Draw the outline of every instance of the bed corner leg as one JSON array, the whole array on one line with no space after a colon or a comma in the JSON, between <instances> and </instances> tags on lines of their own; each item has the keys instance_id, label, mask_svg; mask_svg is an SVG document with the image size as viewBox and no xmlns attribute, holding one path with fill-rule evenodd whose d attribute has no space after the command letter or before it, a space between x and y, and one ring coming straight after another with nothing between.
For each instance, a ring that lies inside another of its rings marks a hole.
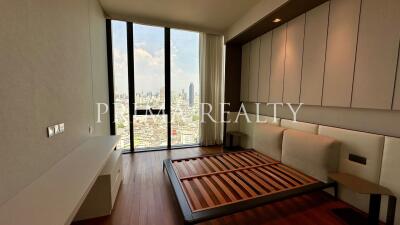
<instances>
[{"instance_id":1,"label":"bed corner leg","mask_svg":"<svg viewBox=\"0 0 400 225\"><path fill-rule=\"evenodd\" d=\"M394 225L395 218L396 206L396 202L397 200L395 196L389 196L388 207L386 223L386 225Z\"/></svg>"},{"instance_id":2,"label":"bed corner leg","mask_svg":"<svg viewBox=\"0 0 400 225\"><path fill-rule=\"evenodd\" d=\"M337 200L338 198L338 185L336 182L333 187L334 191L334 196Z\"/></svg>"}]
</instances>

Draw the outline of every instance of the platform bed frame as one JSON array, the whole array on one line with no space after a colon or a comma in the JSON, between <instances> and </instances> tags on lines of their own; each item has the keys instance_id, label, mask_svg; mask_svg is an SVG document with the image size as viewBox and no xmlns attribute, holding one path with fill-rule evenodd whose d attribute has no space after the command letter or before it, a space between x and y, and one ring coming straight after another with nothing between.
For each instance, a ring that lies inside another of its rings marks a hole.
<instances>
[{"instance_id":1,"label":"platform bed frame","mask_svg":"<svg viewBox=\"0 0 400 225\"><path fill-rule=\"evenodd\" d=\"M194 224L239 212L269 203L304 194L329 188L334 188L336 196L337 192L337 184L333 182L326 183L316 180L255 151L245 151L215 154L189 158L173 159L164 160L163 165L169 177L183 216L185 224Z\"/></svg>"}]
</instances>

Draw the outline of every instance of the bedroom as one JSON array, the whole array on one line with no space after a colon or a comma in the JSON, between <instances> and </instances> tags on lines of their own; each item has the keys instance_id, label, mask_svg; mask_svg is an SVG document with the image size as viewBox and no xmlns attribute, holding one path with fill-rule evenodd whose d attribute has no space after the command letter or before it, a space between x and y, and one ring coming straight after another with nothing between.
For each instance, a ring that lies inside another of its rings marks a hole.
<instances>
[{"instance_id":1,"label":"bedroom","mask_svg":"<svg viewBox=\"0 0 400 225\"><path fill-rule=\"evenodd\" d=\"M3 105L0 115L2 144L0 162L0 225L114 224L393 224L400 224L400 207L396 199L400 194L399 171L400 125L400 0L216 0L194 1L172 0L166 1L144 0L28 0L18 1L4 0L0 4L4 10L0 24L0 93Z\"/></svg>"}]
</instances>

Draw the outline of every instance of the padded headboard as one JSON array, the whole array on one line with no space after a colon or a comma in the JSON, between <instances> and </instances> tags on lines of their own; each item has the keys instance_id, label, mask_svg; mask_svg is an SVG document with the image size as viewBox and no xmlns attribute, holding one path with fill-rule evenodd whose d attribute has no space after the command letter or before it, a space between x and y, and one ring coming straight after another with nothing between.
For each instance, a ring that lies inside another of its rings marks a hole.
<instances>
[{"instance_id":1,"label":"padded headboard","mask_svg":"<svg viewBox=\"0 0 400 225\"><path fill-rule=\"evenodd\" d=\"M248 115L250 122L247 122L247 120L245 116L240 116L240 120L239 118L240 124L240 132L241 132L247 135L241 138L241 146L246 149L254 148L253 147L253 142L254 126L256 123L256 116L253 114L248 114Z\"/></svg>"},{"instance_id":2,"label":"padded headboard","mask_svg":"<svg viewBox=\"0 0 400 225\"><path fill-rule=\"evenodd\" d=\"M267 116L260 116L260 120L263 121L267 121L267 124L279 126L281 122L281 119L280 118L276 118Z\"/></svg>"},{"instance_id":3,"label":"padded headboard","mask_svg":"<svg viewBox=\"0 0 400 225\"><path fill-rule=\"evenodd\" d=\"M287 128L310 133L315 134L319 133L318 132L318 125L309 123L299 122L297 120L297 122L290 120L282 119L281 122L281 126Z\"/></svg>"},{"instance_id":4,"label":"padded headboard","mask_svg":"<svg viewBox=\"0 0 400 225\"><path fill-rule=\"evenodd\" d=\"M254 144L253 149L265 154L274 159L280 161L282 154L282 143L283 135L285 128L264 123L259 123L254 125Z\"/></svg>"},{"instance_id":5,"label":"padded headboard","mask_svg":"<svg viewBox=\"0 0 400 225\"><path fill-rule=\"evenodd\" d=\"M235 121L237 117L238 112L229 112L231 113L227 114L227 118L226 119L227 121L231 121L230 123L226 123L226 131L238 131L240 130L239 123L240 125L240 121L239 121L236 123Z\"/></svg>"},{"instance_id":6,"label":"padded headboard","mask_svg":"<svg viewBox=\"0 0 400 225\"><path fill-rule=\"evenodd\" d=\"M275 125L280 126L285 129L291 129L313 133L317 130L317 134L334 138L341 143L338 171L355 175L375 183L379 183L391 190L400 198L400 183L397 178L397 174L400 169L400 164L392 160L400 158L400 138L384 137L383 135L379 135L313 124L301 122L294 122L289 120L277 119ZM256 142L255 138L261 139L263 134L258 134L260 127L255 126L256 116L254 114L250 115L253 122L249 124L242 120L240 124L240 131L248 135L246 143L247 147L256 149L261 151L262 140ZM368 206L369 200L368 196L355 193L341 186L339 187L339 198L366 212L368 211ZM386 207L385 197L382 200L382 208L381 219L384 220ZM396 217L396 224L400 224L400 206L398 202ZM260 120L267 120L267 124L273 122L273 117L260 116Z\"/></svg>"},{"instance_id":7,"label":"padded headboard","mask_svg":"<svg viewBox=\"0 0 400 225\"><path fill-rule=\"evenodd\" d=\"M256 115L252 114L248 114L248 116L251 122L247 123L245 116L240 116L240 132L241 132L247 135L243 137L241 139L241 146L244 148L249 149L254 147L254 129L256 122L257 118ZM280 124L280 118L276 118L275 121L273 117L264 116L260 115L259 118L260 121L266 121L267 124L272 125L279 126Z\"/></svg>"},{"instance_id":8,"label":"padded headboard","mask_svg":"<svg viewBox=\"0 0 400 225\"><path fill-rule=\"evenodd\" d=\"M282 163L299 170L306 174L324 182L329 182L328 175L331 172L337 172L340 147L340 143L333 138L315 134L289 129L284 131L284 134L282 148Z\"/></svg>"},{"instance_id":9,"label":"padded headboard","mask_svg":"<svg viewBox=\"0 0 400 225\"><path fill-rule=\"evenodd\" d=\"M399 164L400 156L400 138L385 137L385 144L383 154L382 166L380 180L380 184L385 187L389 188L398 199L397 203L395 224L400 224L400 201L399 203L400 195L400 180L398 179L400 170L400 162ZM381 205L382 210L381 215L381 219L384 220L386 215L387 205L387 198L384 198Z\"/></svg>"},{"instance_id":10,"label":"padded headboard","mask_svg":"<svg viewBox=\"0 0 400 225\"><path fill-rule=\"evenodd\" d=\"M379 183L382 162L382 158L384 142L384 136L355 131L323 126L319 126L319 134L332 137L341 142L341 148L339 162L339 172L351 174L375 183ZM364 195L360 195L342 187L339 192L339 197L360 209L367 211L368 209L368 197ZM361 162L365 160L365 165Z\"/></svg>"}]
</instances>

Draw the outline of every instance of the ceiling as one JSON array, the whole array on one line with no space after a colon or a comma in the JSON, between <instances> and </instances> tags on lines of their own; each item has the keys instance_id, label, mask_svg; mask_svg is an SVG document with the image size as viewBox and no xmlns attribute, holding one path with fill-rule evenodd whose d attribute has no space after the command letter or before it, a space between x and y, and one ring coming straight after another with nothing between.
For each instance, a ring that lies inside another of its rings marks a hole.
<instances>
[{"instance_id":1,"label":"ceiling","mask_svg":"<svg viewBox=\"0 0 400 225\"><path fill-rule=\"evenodd\" d=\"M215 33L223 33L236 21L252 7L261 0L100 0L106 14L111 18L156 25L187 29Z\"/></svg>"}]
</instances>

